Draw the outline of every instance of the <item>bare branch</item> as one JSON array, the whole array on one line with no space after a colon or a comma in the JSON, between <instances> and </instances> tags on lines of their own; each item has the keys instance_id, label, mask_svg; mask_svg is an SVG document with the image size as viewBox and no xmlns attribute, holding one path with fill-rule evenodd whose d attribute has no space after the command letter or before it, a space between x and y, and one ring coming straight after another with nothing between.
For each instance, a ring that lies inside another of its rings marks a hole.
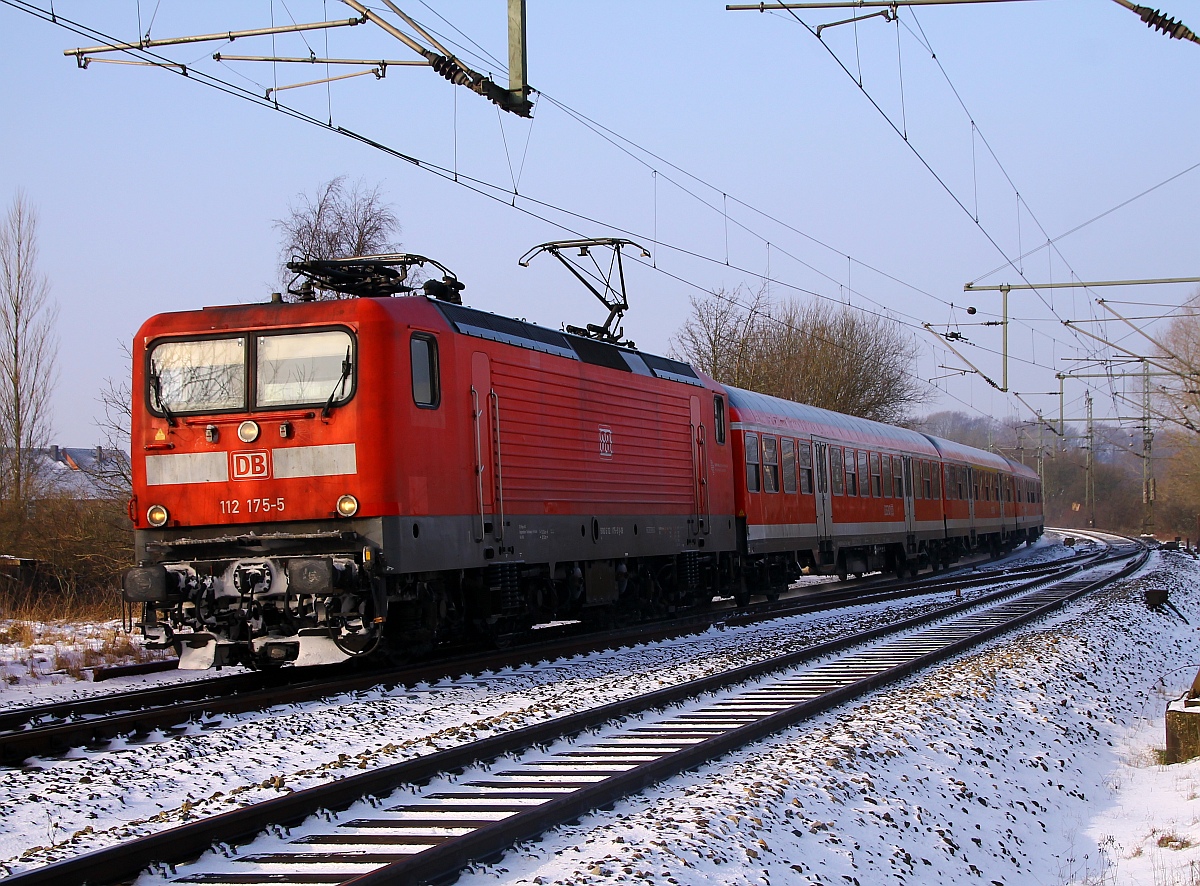
<instances>
[{"instance_id":1,"label":"bare branch","mask_svg":"<svg viewBox=\"0 0 1200 886\"><path fill-rule=\"evenodd\" d=\"M722 383L880 421L897 423L913 407L926 400L926 386L913 374L917 345L892 322L822 303L769 302L763 289L751 296L740 288L731 293L716 289L709 298L692 298L692 314L673 339L673 352Z\"/></svg>"},{"instance_id":2,"label":"bare branch","mask_svg":"<svg viewBox=\"0 0 1200 886\"><path fill-rule=\"evenodd\" d=\"M0 472L0 499L19 508L37 494L38 475L30 458L35 451L48 445L51 432L50 399L56 383L57 336L54 330L58 310L50 298L49 282L37 267L37 213L23 192L18 191L0 226L0 452L4 453Z\"/></svg>"},{"instance_id":3,"label":"bare branch","mask_svg":"<svg viewBox=\"0 0 1200 886\"><path fill-rule=\"evenodd\" d=\"M293 276L286 268L286 263L296 258L322 260L398 252L402 248L398 239L400 224L391 204L385 202L380 185L368 186L361 179L348 187L344 174L320 185L313 196L301 193L289 207L288 216L273 223L280 234L280 275L285 291ZM341 296L330 292L321 294L321 298L336 298Z\"/></svg>"}]
</instances>

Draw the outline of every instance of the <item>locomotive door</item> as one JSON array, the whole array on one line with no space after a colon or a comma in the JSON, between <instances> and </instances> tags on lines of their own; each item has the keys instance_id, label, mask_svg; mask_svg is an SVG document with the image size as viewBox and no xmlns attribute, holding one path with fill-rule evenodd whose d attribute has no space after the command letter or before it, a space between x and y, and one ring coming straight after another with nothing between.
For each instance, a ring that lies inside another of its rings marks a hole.
<instances>
[{"instance_id":1,"label":"locomotive door","mask_svg":"<svg viewBox=\"0 0 1200 886\"><path fill-rule=\"evenodd\" d=\"M470 388L474 460L475 492L478 519L474 527L474 539L481 543L489 534L502 539L503 514L499 442L499 404L497 396L491 385L489 357L481 352L474 352L472 359L472 382Z\"/></svg>"},{"instance_id":2,"label":"locomotive door","mask_svg":"<svg viewBox=\"0 0 1200 886\"><path fill-rule=\"evenodd\" d=\"M905 530L907 535L912 536L915 531L915 506L913 480L913 469L912 458L904 455L903 462L903 471Z\"/></svg>"},{"instance_id":3,"label":"locomotive door","mask_svg":"<svg viewBox=\"0 0 1200 886\"><path fill-rule=\"evenodd\" d=\"M831 514L830 491L828 463L828 444L813 441L815 472L815 497L818 537L827 539L831 533Z\"/></svg>"},{"instance_id":4,"label":"locomotive door","mask_svg":"<svg viewBox=\"0 0 1200 886\"><path fill-rule=\"evenodd\" d=\"M710 507L708 483L708 458L706 442L706 429L702 419L700 399L693 395L690 399L690 413L692 444L694 513L690 531L693 535L708 534L710 530Z\"/></svg>"}]
</instances>

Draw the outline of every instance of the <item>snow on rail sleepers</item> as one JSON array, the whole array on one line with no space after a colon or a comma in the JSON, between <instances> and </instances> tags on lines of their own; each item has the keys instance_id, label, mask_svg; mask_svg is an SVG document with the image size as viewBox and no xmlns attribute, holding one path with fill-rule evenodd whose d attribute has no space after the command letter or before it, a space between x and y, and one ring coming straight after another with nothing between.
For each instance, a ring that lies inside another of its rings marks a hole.
<instances>
[{"instance_id":1,"label":"snow on rail sleepers","mask_svg":"<svg viewBox=\"0 0 1200 886\"><path fill-rule=\"evenodd\" d=\"M534 838L549 828L778 731L1041 616L1077 596L1138 568L1134 550L1125 547L1085 568L1079 565L953 608L959 617L948 622L946 610L613 704L436 753L207 819L12 877L14 886L42 883L108 882L129 877L154 861L175 864L194 858L215 842L236 845L275 824L274 836L255 838L249 854L220 859L208 856L176 882L215 884L280 883L412 883L448 876L472 861L496 855L515 842ZM528 751L617 719L686 700L684 710L658 714L555 751ZM729 686L876 641L882 642L801 672L793 671L735 691ZM501 772L471 771L457 784L451 775L477 763L517 752L523 757ZM423 791L379 811L376 799L402 786L429 783ZM344 809L306 821L304 817L318 810ZM698 700L699 694L722 692L716 700ZM285 836L279 825L297 826Z\"/></svg>"}]
</instances>

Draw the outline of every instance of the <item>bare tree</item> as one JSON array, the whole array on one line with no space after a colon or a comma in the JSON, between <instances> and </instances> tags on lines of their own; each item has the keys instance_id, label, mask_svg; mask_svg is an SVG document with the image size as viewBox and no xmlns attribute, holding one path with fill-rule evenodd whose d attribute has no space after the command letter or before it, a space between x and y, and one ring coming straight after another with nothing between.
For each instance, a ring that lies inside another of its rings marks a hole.
<instances>
[{"instance_id":1,"label":"bare tree","mask_svg":"<svg viewBox=\"0 0 1200 886\"><path fill-rule=\"evenodd\" d=\"M286 218L275 220L274 225L280 233L280 258L281 278L285 288L294 276L285 265L294 259L331 259L398 252L402 248L398 239L400 224L391 204L386 202L379 185L369 186L360 179L349 186L344 174L322 184L312 196L302 192L290 206ZM323 293L322 297L331 298L338 297L332 293Z\"/></svg>"},{"instance_id":2,"label":"bare tree","mask_svg":"<svg viewBox=\"0 0 1200 886\"><path fill-rule=\"evenodd\" d=\"M913 372L917 352L915 342L890 320L819 302L769 301L763 289L752 296L740 288L734 291L716 290L708 297L692 298L692 314L673 339L673 352L723 383L880 421L895 422L904 418L910 408L926 401L926 387Z\"/></svg>"},{"instance_id":3,"label":"bare tree","mask_svg":"<svg viewBox=\"0 0 1200 886\"><path fill-rule=\"evenodd\" d=\"M0 499L20 508L37 493L38 477L31 456L48 444L51 432L50 400L56 381L57 336L54 330L58 310L50 299L49 283L37 267L37 213L23 192L18 191L0 226L0 452L4 453L0 472Z\"/></svg>"},{"instance_id":4,"label":"bare tree","mask_svg":"<svg viewBox=\"0 0 1200 886\"><path fill-rule=\"evenodd\" d=\"M120 348L128 371L118 379L106 378L98 398L103 409L103 416L96 420L107 449L127 453L131 452L132 389L130 379L132 375L132 355L129 343L123 341ZM104 497L112 499L127 499L132 489L131 461L118 457L100 457L91 471L93 481Z\"/></svg>"}]
</instances>

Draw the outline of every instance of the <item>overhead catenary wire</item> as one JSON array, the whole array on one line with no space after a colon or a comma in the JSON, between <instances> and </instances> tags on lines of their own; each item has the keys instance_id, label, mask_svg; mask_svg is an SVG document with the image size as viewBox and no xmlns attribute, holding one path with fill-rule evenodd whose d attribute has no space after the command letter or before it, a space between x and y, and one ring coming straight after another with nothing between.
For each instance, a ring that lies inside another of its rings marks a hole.
<instances>
[{"instance_id":1,"label":"overhead catenary wire","mask_svg":"<svg viewBox=\"0 0 1200 886\"><path fill-rule=\"evenodd\" d=\"M381 145L356 133L324 123L294 109L285 106L272 104L267 106L293 117L334 131L386 150L390 153L433 173L450 178L453 174L452 170L443 170L438 166ZM246 94L243 89L220 79L204 73L198 81L240 98L251 100L257 98ZM556 213L560 213L566 216L591 223L599 223L595 220L557 205L524 197L523 200L529 200L534 204ZM499 187L483 180L465 177L460 174L455 179L467 179L459 182L467 185L477 192L498 200L497 194L487 192ZM548 223L552 224L574 233L581 233L564 224L561 219L553 219L539 213L531 211L528 207L517 206L514 199L513 206L523 212ZM29 3L20 2L20 0L3 0L7 5L28 12L34 12L43 18L46 11ZM719 261L708 256L670 244L663 244L666 248L674 250L682 254L709 261ZM832 299L828 296L779 280L778 283L799 292L804 292L822 298ZM55 19L52 12L47 20L64 27L61 17ZM764 276L749 269L739 269L761 279ZM200 72L193 71L192 75L194 80ZM881 316L886 316L877 312L866 311L869 313L875 313ZM847 256L848 260L854 262L853 257ZM863 309L855 305L855 310L863 310ZM76 33L84 33L84 30L77 30ZM865 268L870 266L860 262ZM731 262L730 267L737 267ZM147 52L139 47L143 53ZM697 285L688 281L690 285ZM78 26L82 29L86 26ZM742 201L737 201L740 205ZM894 315L890 318L894 319Z\"/></svg>"}]
</instances>

